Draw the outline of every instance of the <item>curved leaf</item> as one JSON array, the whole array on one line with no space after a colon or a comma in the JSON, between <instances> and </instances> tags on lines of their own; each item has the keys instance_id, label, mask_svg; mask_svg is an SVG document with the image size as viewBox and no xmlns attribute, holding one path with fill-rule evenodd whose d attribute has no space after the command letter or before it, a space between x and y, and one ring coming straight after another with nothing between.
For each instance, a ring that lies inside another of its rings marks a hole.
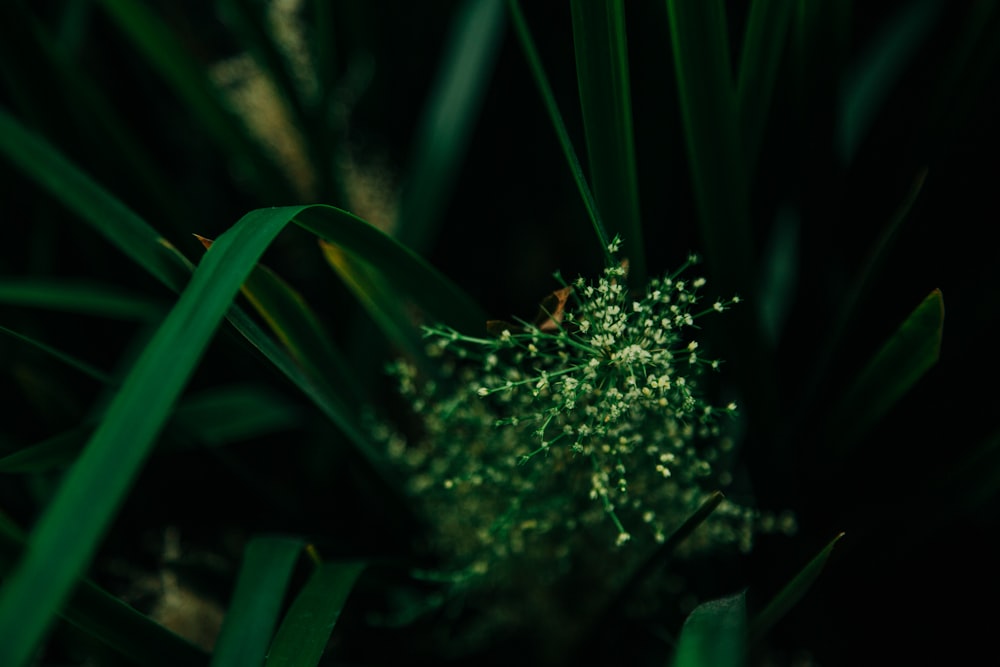
<instances>
[{"instance_id":1,"label":"curved leaf","mask_svg":"<svg viewBox=\"0 0 1000 667\"><path fill-rule=\"evenodd\" d=\"M214 650L211 663L211 667L244 667L263 664L274 630L277 625L286 590L297 560L305 545L301 539L282 537L259 537L250 541L246 548L237 583Z\"/></svg>"},{"instance_id":2,"label":"curved leaf","mask_svg":"<svg viewBox=\"0 0 1000 667\"><path fill-rule=\"evenodd\" d=\"M737 667L746 663L746 614L745 591L735 595L701 604L687 618L682 629L673 663L673 667Z\"/></svg>"},{"instance_id":3,"label":"curved leaf","mask_svg":"<svg viewBox=\"0 0 1000 667\"><path fill-rule=\"evenodd\" d=\"M575 0L571 3L578 85L585 131L589 171L596 201L612 235L620 235L629 247L630 275L639 284L644 284L646 273L635 153L624 5L622 0Z\"/></svg>"},{"instance_id":4,"label":"curved leaf","mask_svg":"<svg viewBox=\"0 0 1000 667\"><path fill-rule=\"evenodd\" d=\"M942 292L936 289L930 293L906 319L863 369L831 415L831 421L826 434L827 440L843 452L856 443L939 359L943 331L944 309Z\"/></svg>"},{"instance_id":5,"label":"curved leaf","mask_svg":"<svg viewBox=\"0 0 1000 667\"><path fill-rule=\"evenodd\" d=\"M319 663L335 624L350 593L364 566L358 563L322 562L296 598L281 624L268 653L266 665L270 667L313 667Z\"/></svg>"},{"instance_id":6,"label":"curved leaf","mask_svg":"<svg viewBox=\"0 0 1000 667\"><path fill-rule=\"evenodd\" d=\"M803 597L821 572L835 545L845 535L841 532L795 576L768 604L751 622L750 631L751 641L756 642Z\"/></svg>"}]
</instances>

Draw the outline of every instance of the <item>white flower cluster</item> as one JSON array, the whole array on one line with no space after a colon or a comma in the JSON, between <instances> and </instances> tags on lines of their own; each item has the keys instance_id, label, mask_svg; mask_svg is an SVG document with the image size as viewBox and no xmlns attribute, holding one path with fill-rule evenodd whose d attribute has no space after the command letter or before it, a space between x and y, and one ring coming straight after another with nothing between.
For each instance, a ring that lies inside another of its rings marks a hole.
<instances>
[{"instance_id":1,"label":"white flower cluster","mask_svg":"<svg viewBox=\"0 0 1000 667\"><path fill-rule=\"evenodd\" d=\"M706 370L719 369L719 361L704 357L698 343L689 336L702 316L727 310L738 298L702 305L699 291L705 280L682 280L681 273L698 260L692 256L678 271L653 280L636 296L627 290L625 265L609 267L595 283L579 279L551 295L534 323L489 323L493 337L474 338L444 327L427 328L431 352L441 360L446 380L420 384L412 367L398 363L395 373L420 420L421 434L409 443L396 435L389 452L409 471L410 489L428 516L439 548L449 553L471 573L494 572L514 555L552 571L584 544L624 545L638 540L649 545L664 541L710 493L732 479L724 463L731 442L720 434L719 417L735 414L736 404L714 407L698 394L698 377ZM707 548L724 542L748 548L755 512L726 501L703 533L712 535ZM512 576L509 568L500 567L503 578Z\"/></svg>"}]
</instances>

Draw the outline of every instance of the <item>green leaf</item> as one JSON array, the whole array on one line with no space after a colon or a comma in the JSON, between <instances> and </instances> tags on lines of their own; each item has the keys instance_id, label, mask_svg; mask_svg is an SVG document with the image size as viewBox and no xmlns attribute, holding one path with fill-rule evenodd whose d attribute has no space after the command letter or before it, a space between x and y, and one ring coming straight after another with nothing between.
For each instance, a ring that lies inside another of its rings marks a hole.
<instances>
[{"instance_id":1,"label":"green leaf","mask_svg":"<svg viewBox=\"0 0 1000 667\"><path fill-rule=\"evenodd\" d=\"M789 26L797 4L786 0L755 0L751 5L744 35L737 79L737 93L743 150L747 175L754 172L766 124L782 54L786 46Z\"/></svg>"},{"instance_id":2,"label":"green leaf","mask_svg":"<svg viewBox=\"0 0 1000 667\"><path fill-rule=\"evenodd\" d=\"M749 188L739 130L737 97L731 70L725 12L721 0L690 2L683 0L668 0L667 4L679 98L692 181L709 267L723 292L745 291L754 284L752 270L753 246L749 223Z\"/></svg>"},{"instance_id":3,"label":"green leaf","mask_svg":"<svg viewBox=\"0 0 1000 667\"><path fill-rule=\"evenodd\" d=\"M0 278L0 303L77 313L123 320L152 320L163 317L166 310L165 306L141 295L134 294L117 286L98 284L76 279L34 278Z\"/></svg>"},{"instance_id":4,"label":"green leaf","mask_svg":"<svg viewBox=\"0 0 1000 667\"><path fill-rule=\"evenodd\" d=\"M426 367L422 338L397 296L391 293L384 281L380 280L375 269L332 244L321 242L321 246L325 259L366 310L386 337L398 347L399 351L422 367Z\"/></svg>"},{"instance_id":5,"label":"green leaf","mask_svg":"<svg viewBox=\"0 0 1000 667\"><path fill-rule=\"evenodd\" d=\"M793 606L799 602L820 574L836 543L843 537L845 533L840 533L803 568L767 605L764 609L753 618L750 627L750 636L753 643L762 639L764 634L788 612Z\"/></svg>"},{"instance_id":6,"label":"green leaf","mask_svg":"<svg viewBox=\"0 0 1000 667\"><path fill-rule=\"evenodd\" d=\"M831 414L831 418L826 434L827 440L842 452L847 451L938 361L943 333L944 311L943 297L940 290L933 290L904 321L864 368Z\"/></svg>"},{"instance_id":7,"label":"green leaf","mask_svg":"<svg viewBox=\"0 0 1000 667\"><path fill-rule=\"evenodd\" d=\"M249 271L287 221L253 211L219 239L200 266L173 309L132 368L81 456L67 474L31 534L22 560L0 592L0 664L17 667L25 663L95 552L98 544L147 457L174 404Z\"/></svg>"},{"instance_id":8,"label":"green leaf","mask_svg":"<svg viewBox=\"0 0 1000 667\"><path fill-rule=\"evenodd\" d=\"M943 4L940 0L914 0L892 17L847 73L837 115L837 125L835 143L844 164L850 164L879 111L908 62L934 27Z\"/></svg>"},{"instance_id":9,"label":"green leaf","mask_svg":"<svg viewBox=\"0 0 1000 667\"><path fill-rule=\"evenodd\" d=\"M36 348L93 379L104 384L109 384L113 381L109 375L85 361L46 344L36 339L19 333L0 325L0 332L17 340Z\"/></svg>"},{"instance_id":10,"label":"green leaf","mask_svg":"<svg viewBox=\"0 0 1000 667\"><path fill-rule=\"evenodd\" d=\"M631 275L640 284L644 284L646 273L634 141L624 4L623 0L575 0L571 2L577 76L586 140L589 170L595 198L603 219L608 221L609 233L620 236L627 243Z\"/></svg>"},{"instance_id":11,"label":"green leaf","mask_svg":"<svg viewBox=\"0 0 1000 667\"><path fill-rule=\"evenodd\" d=\"M0 107L0 149L18 168L61 203L75 212L133 260L174 291L179 291L190 276L191 263L165 239L137 215L62 156L43 139L26 129L4 110Z\"/></svg>"},{"instance_id":12,"label":"green leaf","mask_svg":"<svg viewBox=\"0 0 1000 667\"><path fill-rule=\"evenodd\" d=\"M606 230L596 202L587 181L556 103L554 94L543 67L538 52L519 6L517 0L508 0L508 7L515 33L522 48L565 157L584 204L607 265L611 266L616 262L607 247L611 240Z\"/></svg>"},{"instance_id":13,"label":"green leaf","mask_svg":"<svg viewBox=\"0 0 1000 667\"><path fill-rule=\"evenodd\" d=\"M745 591L735 595L701 604L687 618L682 629L673 663L674 667L738 667L746 663L746 614Z\"/></svg>"},{"instance_id":14,"label":"green leaf","mask_svg":"<svg viewBox=\"0 0 1000 667\"><path fill-rule=\"evenodd\" d=\"M250 541L246 548L235 591L232 597L211 661L211 667L246 667L263 664L278 621L289 580L304 545L303 540L285 537L258 537Z\"/></svg>"},{"instance_id":15,"label":"green leaf","mask_svg":"<svg viewBox=\"0 0 1000 667\"><path fill-rule=\"evenodd\" d=\"M332 343L332 337L300 293L273 271L262 265L256 265L241 289L243 294L265 321L299 366L310 377L311 381L325 388L325 393L343 402L342 410L357 411L364 399L359 390L360 384L354 377L347 362ZM199 239L206 248L211 247L213 241L199 236Z\"/></svg>"},{"instance_id":16,"label":"green leaf","mask_svg":"<svg viewBox=\"0 0 1000 667\"><path fill-rule=\"evenodd\" d=\"M74 459L85 444L95 428L91 425L82 425L58 434L35 444L25 447L0 458L0 473L27 473L42 472L66 466Z\"/></svg>"},{"instance_id":17,"label":"green leaf","mask_svg":"<svg viewBox=\"0 0 1000 667\"><path fill-rule=\"evenodd\" d=\"M312 667L318 664L329 640L332 630L353 587L364 566L356 563L325 562L321 563L296 598L281 624L268 653L266 665L270 667Z\"/></svg>"},{"instance_id":18,"label":"green leaf","mask_svg":"<svg viewBox=\"0 0 1000 667\"><path fill-rule=\"evenodd\" d=\"M403 243L419 251L424 249L439 226L441 214L448 200L491 76L504 28L502 0L464 0L456 14L443 50L441 67L418 125L411 159L407 169L408 180L401 204L398 239Z\"/></svg>"},{"instance_id":19,"label":"green leaf","mask_svg":"<svg viewBox=\"0 0 1000 667\"><path fill-rule=\"evenodd\" d=\"M437 302L443 296L461 299L464 295L412 253L354 216L325 205L252 210L213 244L171 312L135 364L108 409L104 419L39 520L22 561L0 594L0 664L17 666L27 659L77 578L82 573L162 429L178 397L234 297L268 245L292 219L318 236L384 268L383 276L397 289L408 294L430 311L453 314L450 324L467 324L468 309L454 314L453 305ZM380 455L354 423L352 415L332 415L384 481L392 478ZM15 618L21 627L16 637L6 637ZM79 507L86 505L89 512L80 515ZM387 482L387 491L397 488Z\"/></svg>"},{"instance_id":20,"label":"green leaf","mask_svg":"<svg viewBox=\"0 0 1000 667\"><path fill-rule=\"evenodd\" d=\"M207 136L218 144L239 167L250 172L256 191L268 198L276 200L284 198L289 186L288 180L263 153L260 147L251 138L242 120L227 107L215 85L208 78L206 65L196 60L179 39L168 27L168 23L151 11L148 4L130 0L98 0L100 4L154 71L158 73L186 105Z\"/></svg>"},{"instance_id":21,"label":"green leaf","mask_svg":"<svg viewBox=\"0 0 1000 667\"><path fill-rule=\"evenodd\" d=\"M61 618L95 639L138 664L152 667L203 666L208 664L208 655L202 650L158 624L86 579L77 586L65 607L60 613ZM0 573L6 573L22 552L25 539L22 531L0 512Z\"/></svg>"},{"instance_id":22,"label":"green leaf","mask_svg":"<svg viewBox=\"0 0 1000 667\"><path fill-rule=\"evenodd\" d=\"M597 641L607 645L617 640L617 637L609 637L605 629L614 627L613 620L622 615L623 611L639 591L646 587L656 574L663 570L673 557L678 546L698 528L715 510L724 499L724 495L716 490L629 576L627 580L594 618L578 656L578 661L586 662L586 657L595 654L604 654L604 648L597 646Z\"/></svg>"},{"instance_id":23,"label":"green leaf","mask_svg":"<svg viewBox=\"0 0 1000 667\"><path fill-rule=\"evenodd\" d=\"M208 446L221 446L243 441L290 429L300 423L301 411L281 395L261 385L237 384L207 389L185 397L178 406L170 426L191 435L201 444Z\"/></svg>"}]
</instances>

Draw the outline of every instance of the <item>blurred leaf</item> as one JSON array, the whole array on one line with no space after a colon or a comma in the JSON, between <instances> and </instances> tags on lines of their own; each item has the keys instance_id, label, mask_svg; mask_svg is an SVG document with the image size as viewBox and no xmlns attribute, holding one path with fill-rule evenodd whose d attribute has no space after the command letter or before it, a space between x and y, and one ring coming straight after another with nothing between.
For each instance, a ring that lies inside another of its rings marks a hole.
<instances>
[{"instance_id":1,"label":"blurred leaf","mask_svg":"<svg viewBox=\"0 0 1000 667\"><path fill-rule=\"evenodd\" d=\"M620 637L610 636L606 629L616 627L612 620L621 616L628 604L640 590L646 586L672 559L678 546L698 528L715 510L724 499L724 495L716 490L661 545L642 562L596 616L584 638L577 656L579 662L585 663L588 656L606 654L602 647L612 646L620 642Z\"/></svg>"},{"instance_id":2,"label":"blurred leaf","mask_svg":"<svg viewBox=\"0 0 1000 667\"><path fill-rule=\"evenodd\" d=\"M0 303L78 313L124 320L152 320L162 317L166 311L165 305L154 301L145 296L134 294L117 286L92 283L79 279L33 278L18 277L14 278L0 278Z\"/></svg>"},{"instance_id":3,"label":"blurred leaf","mask_svg":"<svg viewBox=\"0 0 1000 667\"><path fill-rule=\"evenodd\" d=\"M361 262L336 246L321 241L320 245L326 260L356 297L386 337L407 357L422 367L426 367L422 338L412 320L404 310L398 297L390 291L371 266Z\"/></svg>"},{"instance_id":4,"label":"blurred leaf","mask_svg":"<svg viewBox=\"0 0 1000 667\"><path fill-rule=\"evenodd\" d=\"M943 332L944 310L943 297L940 290L934 290L906 319L861 372L832 413L826 434L827 440L842 452L846 451L860 439L938 360Z\"/></svg>"},{"instance_id":5,"label":"blurred leaf","mask_svg":"<svg viewBox=\"0 0 1000 667\"><path fill-rule=\"evenodd\" d=\"M314 312L299 292L270 269L262 265L256 265L241 289L242 292L303 370L309 375L312 381L325 387L325 393L345 403L344 409L356 411L365 400L359 389L360 385L355 379L346 361L332 343L332 337L325 329ZM213 244L211 240L197 236L207 249Z\"/></svg>"},{"instance_id":6,"label":"blurred leaf","mask_svg":"<svg viewBox=\"0 0 1000 667\"><path fill-rule=\"evenodd\" d=\"M753 174L765 130L776 78L787 41L788 29L797 4L786 0L754 0L751 5L744 35L737 80L737 89L742 143L747 174Z\"/></svg>"},{"instance_id":7,"label":"blurred leaf","mask_svg":"<svg viewBox=\"0 0 1000 667\"><path fill-rule=\"evenodd\" d=\"M22 559L0 591L0 664L18 667L27 660L88 563L148 455L177 398L251 268L288 220L256 211L247 215L220 239L207 254L173 309L140 356L109 406L100 425L37 521Z\"/></svg>"},{"instance_id":8,"label":"blurred leaf","mask_svg":"<svg viewBox=\"0 0 1000 667\"><path fill-rule=\"evenodd\" d=\"M299 556L305 546L303 540L285 537L258 537L251 540L247 546L235 589L212 656L211 667L244 667L263 664L277 624L288 584Z\"/></svg>"},{"instance_id":9,"label":"blurred leaf","mask_svg":"<svg viewBox=\"0 0 1000 667\"><path fill-rule=\"evenodd\" d=\"M835 145L844 164L850 164L879 111L905 68L907 63L934 26L943 4L938 0L913 0L891 19L847 73L839 105Z\"/></svg>"},{"instance_id":10,"label":"blurred leaf","mask_svg":"<svg viewBox=\"0 0 1000 667\"><path fill-rule=\"evenodd\" d=\"M837 542L843 537L845 533L840 533L795 576L768 604L765 608L752 619L750 627L751 642L757 642L793 607L802 599L813 583L817 579Z\"/></svg>"},{"instance_id":11,"label":"blurred leaf","mask_svg":"<svg viewBox=\"0 0 1000 667\"><path fill-rule=\"evenodd\" d=\"M178 406L172 419L171 426L191 435L200 443L207 446L221 446L265 436L272 433L290 429L300 423L301 410L278 393L260 385L237 384L207 389L185 397Z\"/></svg>"},{"instance_id":12,"label":"blurred leaf","mask_svg":"<svg viewBox=\"0 0 1000 667\"><path fill-rule=\"evenodd\" d=\"M61 203L79 215L127 255L174 291L179 291L192 271L190 262L142 219L67 160L44 140L27 129L0 107L0 149L18 168Z\"/></svg>"},{"instance_id":13,"label":"blurred leaf","mask_svg":"<svg viewBox=\"0 0 1000 667\"><path fill-rule=\"evenodd\" d=\"M42 342L4 327L0 325L0 332L40 350L76 370L101 383L108 384L112 383L112 377L88 363Z\"/></svg>"},{"instance_id":14,"label":"blurred leaf","mask_svg":"<svg viewBox=\"0 0 1000 667\"><path fill-rule=\"evenodd\" d=\"M643 285L646 278L645 258L636 166L624 6L623 0L575 0L571 2L577 75L586 139L589 169L595 198L603 219L608 221L611 235L619 235L627 245L630 264L630 276Z\"/></svg>"},{"instance_id":15,"label":"blurred leaf","mask_svg":"<svg viewBox=\"0 0 1000 667\"><path fill-rule=\"evenodd\" d=\"M758 290L759 296L758 310L764 339L773 347L777 345L784 327L790 309L794 303L799 271L799 237L800 221L796 211L784 206L777 211L772 227L768 245L764 248L761 273L762 287Z\"/></svg>"},{"instance_id":16,"label":"blurred leaf","mask_svg":"<svg viewBox=\"0 0 1000 667\"><path fill-rule=\"evenodd\" d=\"M616 262L607 248L611 240L605 228L596 202L588 184L564 123L532 37L525 21L517 0L508 0L508 8L514 28L547 111L591 222L607 266L613 266Z\"/></svg>"},{"instance_id":17,"label":"blurred leaf","mask_svg":"<svg viewBox=\"0 0 1000 667\"><path fill-rule=\"evenodd\" d=\"M671 37L678 90L690 168L708 263L723 292L746 291L751 284L753 248L748 219L749 193L744 157L739 136L738 109L736 91L731 70L725 12L721 0L704 0L700 2L668 0Z\"/></svg>"},{"instance_id":18,"label":"blurred leaf","mask_svg":"<svg viewBox=\"0 0 1000 667\"><path fill-rule=\"evenodd\" d=\"M251 138L242 120L227 107L214 84L208 78L206 65L198 61L185 49L181 40L171 32L166 22L154 14L147 4L133 0L98 0L100 4L154 71L160 75L189 109L207 136L221 147L234 163L251 174L255 190L267 199L279 200L285 197L289 184L285 177L263 153L261 148Z\"/></svg>"},{"instance_id":19,"label":"blurred leaf","mask_svg":"<svg viewBox=\"0 0 1000 667\"><path fill-rule=\"evenodd\" d=\"M460 5L450 28L439 71L417 128L402 201L397 236L402 243L418 251L424 250L438 228L476 120L492 73L504 28L503 0L465 0Z\"/></svg>"},{"instance_id":20,"label":"blurred leaf","mask_svg":"<svg viewBox=\"0 0 1000 667\"><path fill-rule=\"evenodd\" d=\"M68 44L70 40L57 38L38 20L27 11L28 2L0 2L0 25L18 26L18 30L8 30L0 42L0 67L4 71L7 87L12 90L12 98L20 109L22 117L29 118L33 127L57 143L63 138L79 146L80 154L89 154L97 160L107 158L133 182L140 185L154 207L165 211L176 212L176 199L168 195L164 177L153 161L141 148L142 143L131 133L119 110L95 83L92 76L85 69L85 61L77 57Z\"/></svg>"},{"instance_id":21,"label":"blurred leaf","mask_svg":"<svg viewBox=\"0 0 1000 667\"><path fill-rule=\"evenodd\" d=\"M736 667L746 664L746 614L745 591L732 596L702 603L687 618L682 629L673 663L674 667Z\"/></svg>"},{"instance_id":22,"label":"blurred leaf","mask_svg":"<svg viewBox=\"0 0 1000 667\"><path fill-rule=\"evenodd\" d=\"M42 472L66 466L74 459L87 441L94 429L93 425L82 425L48 438L41 442L23 448L0 458L0 473L31 473Z\"/></svg>"},{"instance_id":23,"label":"blurred leaf","mask_svg":"<svg viewBox=\"0 0 1000 667\"><path fill-rule=\"evenodd\" d=\"M65 607L60 613L61 618L97 640L138 664L154 667L201 666L208 664L208 654L137 611L85 578L75 589ZM0 573L5 574L21 553L25 539L22 531L0 512Z\"/></svg>"},{"instance_id":24,"label":"blurred leaf","mask_svg":"<svg viewBox=\"0 0 1000 667\"><path fill-rule=\"evenodd\" d=\"M318 664L329 640L332 630L353 587L364 566L356 563L325 562L321 563L296 598L285 617L269 650L266 663L267 667L312 667Z\"/></svg>"},{"instance_id":25,"label":"blurred leaf","mask_svg":"<svg viewBox=\"0 0 1000 667\"><path fill-rule=\"evenodd\" d=\"M476 306L455 310L455 303L469 298L409 251L359 219L329 206L299 206L252 210L212 245L170 314L136 362L83 453L67 473L52 501L43 513L29 541L24 559L0 593L0 664L18 666L28 658L72 586L90 560L97 545L149 453L174 404L235 295L268 245L292 219L319 236L385 268L382 275L400 291L408 293L429 310L450 315L440 318L446 323L465 325L470 317L482 323ZM331 414L384 483L387 494L397 490L382 457L355 424L353 415ZM15 617L22 628L15 638L6 636ZM442 296L454 299L452 303L437 302ZM81 515L77 509L85 504L89 512Z\"/></svg>"}]
</instances>

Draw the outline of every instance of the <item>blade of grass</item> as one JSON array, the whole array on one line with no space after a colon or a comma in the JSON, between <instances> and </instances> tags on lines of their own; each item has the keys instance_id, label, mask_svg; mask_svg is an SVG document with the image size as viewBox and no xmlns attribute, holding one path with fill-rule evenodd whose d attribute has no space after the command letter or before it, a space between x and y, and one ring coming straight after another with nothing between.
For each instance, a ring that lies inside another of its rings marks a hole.
<instances>
[{"instance_id":1,"label":"blade of grass","mask_svg":"<svg viewBox=\"0 0 1000 667\"><path fill-rule=\"evenodd\" d=\"M824 437L841 453L845 453L936 363L940 355L944 318L944 306L942 292L936 289L929 294L905 320L868 363L831 413Z\"/></svg>"},{"instance_id":2,"label":"blade of grass","mask_svg":"<svg viewBox=\"0 0 1000 667\"><path fill-rule=\"evenodd\" d=\"M688 617L683 625L676 653L672 665L676 667L704 667L710 665L714 667L738 667L746 663L746 614L745 591L732 596L700 604Z\"/></svg>"},{"instance_id":3,"label":"blade of grass","mask_svg":"<svg viewBox=\"0 0 1000 667\"><path fill-rule=\"evenodd\" d=\"M724 7L720 0L704 0L700 2L668 0L667 4L679 100L694 191L708 262L712 272L724 292L745 291L756 283L752 278L753 245L749 225L749 192L744 157L739 136L737 97L730 65L729 44Z\"/></svg>"},{"instance_id":4,"label":"blade of grass","mask_svg":"<svg viewBox=\"0 0 1000 667\"><path fill-rule=\"evenodd\" d=\"M710 516L724 499L724 495L717 491L712 493L690 517L678 528L631 574L627 580L594 618L589 630L585 635L578 655L579 663L584 664L588 655L604 655L605 653L596 643L601 642L602 646L613 646L618 638L607 634L607 629L616 627L612 620L621 615L622 611L642 587L647 583L670 562L676 549L699 526Z\"/></svg>"},{"instance_id":5,"label":"blade of grass","mask_svg":"<svg viewBox=\"0 0 1000 667\"><path fill-rule=\"evenodd\" d=\"M934 26L943 4L938 0L914 0L900 10L887 24L847 73L837 115L835 145L844 164L850 164L879 111L909 60Z\"/></svg>"},{"instance_id":6,"label":"blade of grass","mask_svg":"<svg viewBox=\"0 0 1000 667\"><path fill-rule=\"evenodd\" d=\"M262 665L279 619L281 608L292 572L305 545L303 540L285 537L260 537L252 539L247 546L235 589L211 661L211 667L246 667L252 665Z\"/></svg>"},{"instance_id":7,"label":"blade of grass","mask_svg":"<svg viewBox=\"0 0 1000 667\"><path fill-rule=\"evenodd\" d=\"M594 197L604 220L608 221L609 232L626 240L629 248L629 273L640 284L645 284L646 276L645 259L634 142L625 17L623 0L584 1L574 0L571 4L577 75L587 148L588 162Z\"/></svg>"},{"instance_id":8,"label":"blade of grass","mask_svg":"<svg viewBox=\"0 0 1000 667\"><path fill-rule=\"evenodd\" d=\"M266 667L313 667L319 663L341 611L364 565L355 563L326 562L321 563L298 595L284 618L268 652Z\"/></svg>"},{"instance_id":9,"label":"blade of grass","mask_svg":"<svg viewBox=\"0 0 1000 667\"><path fill-rule=\"evenodd\" d=\"M355 412L363 402L364 398L358 389L360 385L356 380L347 362L331 342L332 338L301 294L274 272L263 265L257 265L240 290L265 321L299 366L307 373L313 382L328 388L324 392L344 402L344 408ZM211 240L197 236L207 249L213 244ZM330 387L339 387L340 391L333 391Z\"/></svg>"},{"instance_id":10,"label":"blade of grass","mask_svg":"<svg viewBox=\"0 0 1000 667\"><path fill-rule=\"evenodd\" d=\"M745 157L739 134L738 101L730 65L726 15L721 0L686 1L668 0L667 6L679 101L696 208L710 272L720 292L737 294L755 304L760 281L755 271L755 254L749 219L750 199ZM778 404L772 352L762 341L759 323L751 308L733 310L733 320L721 335L741 386L754 388L743 400L749 404L748 414L753 423L771 424L777 420Z\"/></svg>"},{"instance_id":11,"label":"blade of grass","mask_svg":"<svg viewBox=\"0 0 1000 667\"><path fill-rule=\"evenodd\" d=\"M85 578L74 591L66 606L60 613L60 618L138 664L154 667L174 667L181 665L196 667L208 664L208 654L132 608ZM23 548L25 537L20 529L0 513L0 572L6 572L12 562L16 561Z\"/></svg>"},{"instance_id":12,"label":"blade of grass","mask_svg":"<svg viewBox=\"0 0 1000 667\"><path fill-rule=\"evenodd\" d=\"M613 266L615 261L609 250L610 238L605 227L596 202L583 172L581 164L573 147L537 50L517 0L508 0L508 8L514 29L550 119L590 220L607 267Z\"/></svg>"},{"instance_id":13,"label":"blade of grass","mask_svg":"<svg viewBox=\"0 0 1000 667\"><path fill-rule=\"evenodd\" d=\"M13 278L0 278L0 303L78 313L123 320L153 320L162 317L166 311L165 306L142 295L134 294L117 286L92 283L78 279L34 278L17 277Z\"/></svg>"},{"instance_id":14,"label":"blade of grass","mask_svg":"<svg viewBox=\"0 0 1000 667\"><path fill-rule=\"evenodd\" d=\"M36 348L57 359L68 366L101 383L108 384L112 382L111 376L92 365L71 355L65 353L34 338L26 336L0 325L0 332Z\"/></svg>"},{"instance_id":15,"label":"blade of grass","mask_svg":"<svg viewBox=\"0 0 1000 667\"><path fill-rule=\"evenodd\" d=\"M320 246L327 262L353 293L381 330L400 352L416 363L424 371L430 370L426 362L422 337L404 310L398 298L389 292L384 283L378 279L372 268L332 244L321 242Z\"/></svg>"},{"instance_id":16,"label":"blade of grass","mask_svg":"<svg viewBox=\"0 0 1000 667\"><path fill-rule=\"evenodd\" d=\"M744 35L737 79L737 94L742 142L746 173L751 176L754 172L764 133L782 54L786 45L789 25L795 10L795 3L782 0L755 0L751 5Z\"/></svg>"},{"instance_id":17,"label":"blade of grass","mask_svg":"<svg viewBox=\"0 0 1000 667\"><path fill-rule=\"evenodd\" d=\"M207 389L188 396L179 404L170 425L186 434L191 434L200 444L211 447L223 446L291 429L300 422L301 411L284 397L262 385L236 384Z\"/></svg>"},{"instance_id":18,"label":"blade of grass","mask_svg":"<svg viewBox=\"0 0 1000 667\"><path fill-rule=\"evenodd\" d=\"M242 283L273 239L292 219L326 240L385 267L384 276L417 298L418 302L436 310L443 306L433 301L445 293L463 294L413 254L364 222L340 210L320 205L252 210L212 245L170 314L136 362L80 458L66 476L33 532L24 558L0 594L0 664L19 666L28 658L78 576L82 573L164 424L178 396ZM354 431L352 438L382 479L392 479L381 460L364 436ZM5 637L15 618L22 628L16 637ZM87 505L89 512L80 516L77 508ZM469 314L462 310L460 320Z\"/></svg>"},{"instance_id":19,"label":"blade of grass","mask_svg":"<svg viewBox=\"0 0 1000 667\"><path fill-rule=\"evenodd\" d=\"M443 50L441 66L416 131L412 156L407 169L407 182L401 203L398 237L401 242L419 252L425 249L439 227L443 209L449 197L492 73L504 28L502 0L466 0L458 10L449 31L448 40Z\"/></svg>"},{"instance_id":20,"label":"blade of grass","mask_svg":"<svg viewBox=\"0 0 1000 667\"><path fill-rule=\"evenodd\" d=\"M264 154L260 146L252 140L242 120L227 107L216 88L206 74L207 66L196 61L167 26L166 22L157 17L146 4L132 0L99 0L99 3L140 54L166 82L186 105L208 137L215 141L240 168L249 170L256 191L266 199L281 200L291 189L286 177Z\"/></svg>"},{"instance_id":21,"label":"blade of grass","mask_svg":"<svg viewBox=\"0 0 1000 667\"><path fill-rule=\"evenodd\" d=\"M163 445L163 451L172 451L197 444L209 447L219 447L289 429L299 422L299 410L279 395L262 387L250 385L232 385L205 390L185 398L178 405L168 427L169 438ZM88 422L6 455L0 458L0 473L35 473L65 467L71 464L88 440L96 425Z\"/></svg>"},{"instance_id":22,"label":"blade of grass","mask_svg":"<svg viewBox=\"0 0 1000 667\"><path fill-rule=\"evenodd\" d=\"M0 149L28 176L157 278L176 291L187 281L191 265L177 250L138 216L84 174L50 146L25 129L0 108ZM290 209L272 209L272 214L283 218L285 224L300 212L330 242L347 244L356 255L393 272L392 284L403 286L401 292L410 291L418 303L439 320L466 331L478 331L487 317L468 296L410 251L400 246L355 217L331 207L308 214L306 206ZM343 387L331 387L312 378L240 308L232 308L227 315L234 327L318 407L350 440L366 465L371 466L379 478L386 479L386 473L378 464L380 458L357 420L357 414L344 408L345 401L331 392ZM405 515L408 506L404 504L401 508Z\"/></svg>"},{"instance_id":23,"label":"blade of grass","mask_svg":"<svg viewBox=\"0 0 1000 667\"><path fill-rule=\"evenodd\" d=\"M759 642L767 631L771 628L796 604L801 600L813 583L817 579L837 542L843 537L845 533L840 533L795 576L767 605L762 611L755 615L750 624L750 639L751 643Z\"/></svg>"},{"instance_id":24,"label":"blade of grass","mask_svg":"<svg viewBox=\"0 0 1000 667\"><path fill-rule=\"evenodd\" d=\"M83 453L65 477L31 533L24 556L0 592L0 664L18 667L25 663L87 565L153 445L174 404L249 271L287 221L255 210L222 236L204 258L184 292L129 373Z\"/></svg>"},{"instance_id":25,"label":"blade of grass","mask_svg":"<svg viewBox=\"0 0 1000 667\"><path fill-rule=\"evenodd\" d=\"M179 291L190 275L191 265L187 259L141 218L84 174L44 140L27 129L0 107L0 150L25 174L69 209L75 212L159 280L175 291Z\"/></svg>"}]
</instances>

